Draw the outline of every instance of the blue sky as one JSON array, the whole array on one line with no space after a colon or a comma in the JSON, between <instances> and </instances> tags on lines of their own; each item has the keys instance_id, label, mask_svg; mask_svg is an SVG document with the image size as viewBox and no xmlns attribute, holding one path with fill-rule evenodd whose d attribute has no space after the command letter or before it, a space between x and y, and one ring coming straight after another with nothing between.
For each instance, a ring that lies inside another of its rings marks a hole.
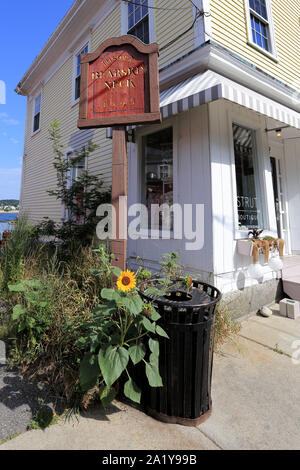
<instances>
[{"instance_id":1,"label":"blue sky","mask_svg":"<svg viewBox=\"0 0 300 470\"><path fill-rule=\"evenodd\" d=\"M0 54L0 200L11 198L19 199L23 148L26 98L18 95L14 91L16 86L58 24L72 4L74 0L25 0L1 1L0 10L0 42L2 46ZM1 80L6 86L6 103L2 105L1 92Z\"/></svg>"}]
</instances>

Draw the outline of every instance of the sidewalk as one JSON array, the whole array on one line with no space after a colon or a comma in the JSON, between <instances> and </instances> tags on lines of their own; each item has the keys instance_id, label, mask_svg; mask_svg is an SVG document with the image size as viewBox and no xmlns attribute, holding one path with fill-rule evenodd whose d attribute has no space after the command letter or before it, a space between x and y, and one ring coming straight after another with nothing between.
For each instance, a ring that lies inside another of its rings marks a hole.
<instances>
[{"instance_id":1,"label":"sidewalk","mask_svg":"<svg viewBox=\"0 0 300 470\"><path fill-rule=\"evenodd\" d=\"M292 342L300 339L300 322L274 316L268 319L255 316L244 323L237 344L228 343L222 349L221 354L215 354L213 385L213 412L211 418L197 428L191 428L161 423L130 407L116 401L106 414L99 408L82 417L78 423L61 423L42 431L33 431L27 432L0 446L0 450L13 449L35 449L128 450L141 449L162 450L241 449L300 449L300 402L298 398L300 391L300 365L294 365L289 355L293 354Z\"/></svg>"},{"instance_id":2,"label":"sidewalk","mask_svg":"<svg viewBox=\"0 0 300 470\"><path fill-rule=\"evenodd\" d=\"M100 407L85 414L77 423L76 419L71 423L61 423L52 426L43 431L37 430L27 432L0 446L0 450L121 450L192 450L219 449L216 445L203 435L199 429L183 427L178 425L168 425L157 421L133 408L114 400L113 405L109 407L106 413Z\"/></svg>"},{"instance_id":3,"label":"sidewalk","mask_svg":"<svg viewBox=\"0 0 300 470\"><path fill-rule=\"evenodd\" d=\"M244 323L241 331L237 349L234 345L228 344L222 349L222 356L217 356L215 363L213 378L213 412L211 418L198 428L224 449L300 449L300 365L294 365L290 356L295 351L291 346L295 340L300 340L300 321L274 316L268 318L255 316ZM298 359L300 364L300 351Z\"/></svg>"}]
</instances>

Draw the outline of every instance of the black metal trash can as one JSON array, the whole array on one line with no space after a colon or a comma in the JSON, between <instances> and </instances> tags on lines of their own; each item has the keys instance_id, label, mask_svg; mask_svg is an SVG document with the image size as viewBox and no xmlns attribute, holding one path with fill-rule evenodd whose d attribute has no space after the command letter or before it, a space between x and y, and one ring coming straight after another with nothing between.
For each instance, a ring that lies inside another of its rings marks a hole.
<instances>
[{"instance_id":1,"label":"black metal trash can","mask_svg":"<svg viewBox=\"0 0 300 470\"><path fill-rule=\"evenodd\" d=\"M140 293L145 301L152 302L161 316L158 322L166 331L170 339L159 337L160 349L159 367L163 382L163 387L155 388L146 387L143 391L143 405L147 413L162 421L181 424L189 426L196 426L209 417L212 405L211 396L211 384L213 357L214 336L213 331L215 308L221 297L220 291L211 285L198 281L193 281L189 294L182 289L178 288L178 282L183 281L177 279L167 296L163 296L158 299L144 293L148 288L158 284L159 280L146 281L140 285Z\"/></svg>"}]
</instances>

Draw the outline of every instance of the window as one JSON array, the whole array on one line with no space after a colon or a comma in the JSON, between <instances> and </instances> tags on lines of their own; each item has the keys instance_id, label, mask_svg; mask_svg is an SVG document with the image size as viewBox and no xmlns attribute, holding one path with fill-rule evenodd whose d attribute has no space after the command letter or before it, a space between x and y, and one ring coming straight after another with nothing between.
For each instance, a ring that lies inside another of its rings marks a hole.
<instances>
[{"instance_id":1,"label":"window","mask_svg":"<svg viewBox=\"0 0 300 470\"><path fill-rule=\"evenodd\" d=\"M79 160L75 159L74 158L74 162L70 170L70 186L80 178L83 174L85 170L85 158Z\"/></svg>"},{"instance_id":2,"label":"window","mask_svg":"<svg viewBox=\"0 0 300 470\"><path fill-rule=\"evenodd\" d=\"M86 168L86 158L79 158L78 155L73 153L72 151L67 154L68 161L72 162L72 167L71 165L69 172L68 185L69 189L74 183L78 182L78 186L76 194L74 201L75 205L81 208L82 206L82 195L84 191L84 187L79 183L79 180L83 175ZM77 223L81 223L83 222L82 218L74 213L67 211L66 216L67 219Z\"/></svg>"},{"instance_id":3,"label":"window","mask_svg":"<svg viewBox=\"0 0 300 470\"><path fill-rule=\"evenodd\" d=\"M74 86L74 101L76 102L80 97L80 81L81 67L80 63L81 59L81 55L84 54L88 53L89 48L87 44L75 57L75 74L74 81L75 79Z\"/></svg>"},{"instance_id":4,"label":"window","mask_svg":"<svg viewBox=\"0 0 300 470\"><path fill-rule=\"evenodd\" d=\"M162 213L159 214L159 219L158 226L151 226L151 206L155 204L160 206L163 204L173 205L173 128L168 128L163 130L143 137L143 167L142 188L143 202L146 206L148 210L148 218L149 226L153 229L162 229ZM171 226L172 229L172 221Z\"/></svg>"},{"instance_id":5,"label":"window","mask_svg":"<svg viewBox=\"0 0 300 470\"><path fill-rule=\"evenodd\" d=\"M270 0L247 0L249 7L249 40L251 44L256 46L260 48L270 54L276 55L273 26L271 15L271 9Z\"/></svg>"},{"instance_id":6,"label":"window","mask_svg":"<svg viewBox=\"0 0 300 470\"><path fill-rule=\"evenodd\" d=\"M233 124L234 153L235 159L237 198L238 224L239 230L263 229L262 203L260 193L259 173L255 141L255 131Z\"/></svg>"},{"instance_id":7,"label":"window","mask_svg":"<svg viewBox=\"0 0 300 470\"><path fill-rule=\"evenodd\" d=\"M33 133L37 132L40 128L40 123L41 105L41 93L35 98L34 102L33 113L33 127L32 131Z\"/></svg>"},{"instance_id":8,"label":"window","mask_svg":"<svg viewBox=\"0 0 300 470\"><path fill-rule=\"evenodd\" d=\"M143 42L147 44L149 43L149 19L148 0L134 0L134 3L128 3L128 34L134 35L138 38Z\"/></svg>"}]
</instances>

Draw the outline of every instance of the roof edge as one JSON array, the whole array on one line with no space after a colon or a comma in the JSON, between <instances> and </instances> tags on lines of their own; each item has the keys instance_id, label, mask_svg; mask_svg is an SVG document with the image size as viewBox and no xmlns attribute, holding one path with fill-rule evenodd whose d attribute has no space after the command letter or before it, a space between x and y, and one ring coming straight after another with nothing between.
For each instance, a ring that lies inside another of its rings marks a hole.
<instances>
[{"instance_id":1,"label":"roof edge","mask_svg":"<svg viewBox=\"0 0 300 470\"><path fill-rule=\"evenodd\" d=\"M59 24L45 44L40 53L36 57L27 71L19 82L14 91L18 94L23 96L27 94L22 92L22 88L26 82L27 79L32 75L42 59L44 58L50 49L55 43L57 39L61 33L68 24L86 2L86 0L76 0L74 4L70 8L62 19Z\"/></svg>"}]
</instances>

